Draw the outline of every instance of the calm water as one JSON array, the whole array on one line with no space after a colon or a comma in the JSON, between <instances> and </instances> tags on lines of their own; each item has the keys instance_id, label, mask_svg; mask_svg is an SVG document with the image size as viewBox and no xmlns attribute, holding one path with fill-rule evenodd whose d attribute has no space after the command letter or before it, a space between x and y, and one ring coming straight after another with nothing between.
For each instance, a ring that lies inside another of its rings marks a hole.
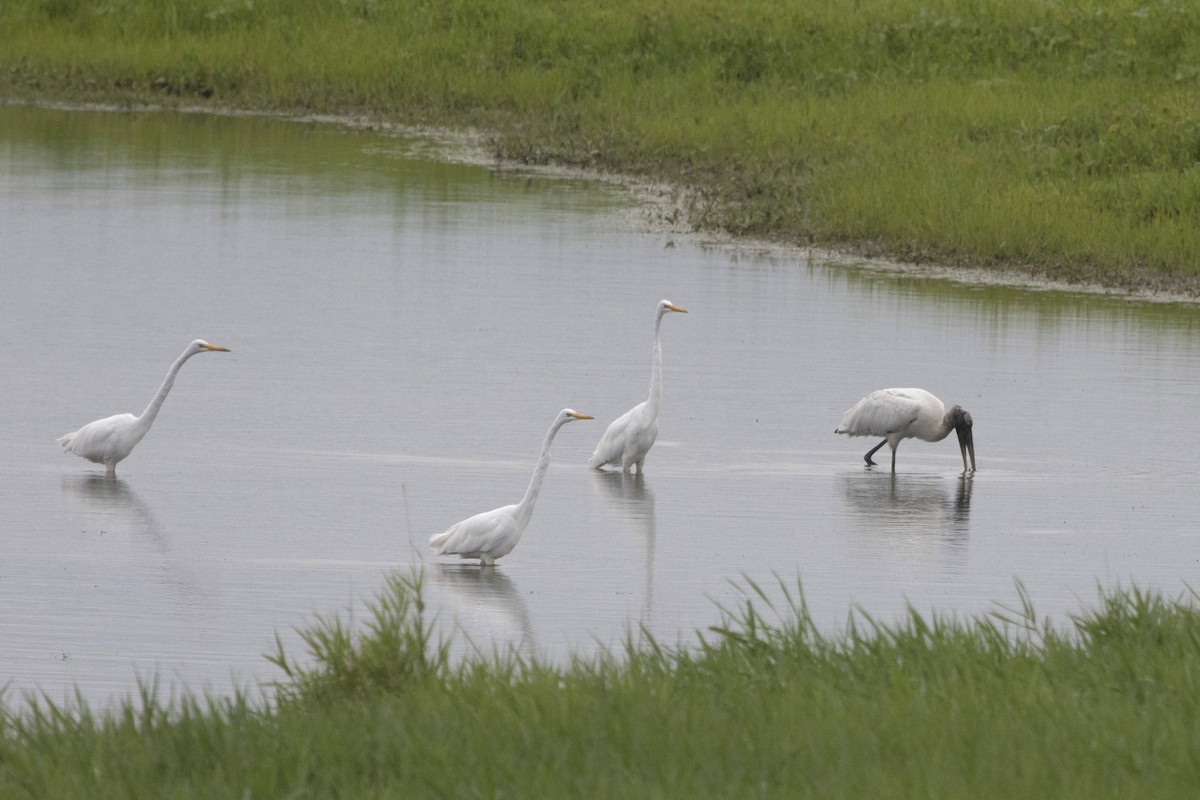
<instances>
[{"instance_id":1,"label":"calm water","mask_svg":"<svg viewBox=\"0 0 1200 800\"><path fill-rule=\"evenodd\" d=\"M362 609L392 571L421 563L443 628L488 650L497 643L556 660L614 645L640 623L665 642L689 641L741 598L745 582L800 584L818 622L834 631L856 607L889 621L907 606L963 616L1017 603L1016 580L1026 585L1039 613L1059 620L1095 602L1098 587L1139 585L1175 596L1200 582L1196 441L1200 438L1200 309L900 278L809 262L802 255L734 250L631 227L627 198L615 188L421 159L428 145L364 131L269 120L0 108L0 485L0 683L61 699L75 688L100 705L156 675L165 688L220 692L280 677L264 658L277 634L300 656L295 630L319 614ZM973 413L980 473L964 482L955 440L901 445L896 476L861 464L871 441L832 435L843 411L870 389L919 385ZM598 417L563 428L533 521L519 547L491 571L429 557L426 539L466 515L520 499L546 427L564 405ZM692 312L664 319L665 388L660 437L642 479L593 472L584 463L607 423L647 394L654 305L665 296ZM98 467L60 452L53 439L97 417L144 408L172 361L195 336L232 348L188 361L151 432L109 482Z\"/></svg>"}]
</instances>

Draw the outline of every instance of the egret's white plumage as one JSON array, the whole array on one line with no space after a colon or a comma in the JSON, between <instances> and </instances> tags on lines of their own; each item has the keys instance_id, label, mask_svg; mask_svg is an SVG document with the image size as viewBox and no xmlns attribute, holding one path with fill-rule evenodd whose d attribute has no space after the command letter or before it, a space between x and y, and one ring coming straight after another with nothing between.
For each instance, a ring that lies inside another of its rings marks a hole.
<instances>
[{"instance_id":1,"label":"egret's white plumage","mask_svg":"<svg viewBox=\"0 0 1200 800\"><path fill-rule=\"evenodd\" d=\"M589 461L589 467L600 469L608 465L619 466L624 472L635 466L638 473L642 472L644 459L656 440L658 429L658 417L661 405L662 360L661 345L661 326L663 317L669 312L688 313L664 298L657 306L653 350L651 383L649 398L631 409L612 423L602 437Z\"/></svg>"},{"instance_id":2,"label":"egret's white plumage","mask_svg":"<svg viewBox=\"0 0 1200 800\"><path fill-rule=\"evenodd\" d=\"M197 353L206 352L229 352L226 348L197 339L190 344L171 366L164 381L142 414L138 416L128 413L116 415L94 421L73 432L58 438L58 442L65 452L73 453L95 463L105 464L107 476L115 476L115 465L128 456L132 450L148 431L173 384L179 370L185 361Z\"/></svg>"},{"instance_id":3,"label":"egret's white plumage","mask_svg":"<svg viewBox=\"0 0 1200 800\"><path fill-rule=\"evenodd\" d=\"M479 558L481 565L491 565L499 558L509 553L517 544L532 515L533 509L549 465L551 446L556 433L564 424L577 420L589 420L593 417L564 408L557 416L546 434L538 461L525 495L520 502L477 514L455 524L442 533L432 536L429 543L437 555L457 554L463 558Z\"/></svg>"},{"instance_id":4,"label":"egret's white plumage","mask_svg":"<svg viewBox=\"0 0 1200 800\"><path fill-rule=\"evenodd\" d=\"M944 439L953 429L957 433L965 471L975 472L975 459L972 428L973 421L969 413L959 406L946 410L941 400L925 390L913 388L890 388L876 391L861 400L846 412L835 433L857 436L876 436L885 437L881 443L866 453L864 459L868 465L875 465L871 456L885 444L890 445L892 453L892 471L895 472L895 456L897 447L903 439L914 438L935 442ZM970 466L968 470L968 452L970 457Z\"/></svg>"}]
</instances>

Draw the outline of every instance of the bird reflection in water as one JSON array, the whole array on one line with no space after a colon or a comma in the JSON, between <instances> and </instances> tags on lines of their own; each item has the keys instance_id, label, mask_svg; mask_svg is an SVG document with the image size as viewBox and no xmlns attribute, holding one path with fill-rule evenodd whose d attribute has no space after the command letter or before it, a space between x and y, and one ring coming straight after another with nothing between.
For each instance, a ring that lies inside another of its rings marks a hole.
<instances>
[{"instance_id":1,"label":"bird reflection in water","mask_svg":"<svg viewBox=\"0 0 1200 800\"><path fill-rule=\"evenodd\" d=\"M950 546L965 549L969 532L969 514L974 481L972 474L959 475L952 485L944 476L864 472L844 474L843 491L849 507L867 518L870 524L863 529L878 532L880 536L904 533L927 540L932 539Z\"/></svg>"},{"instance_id":2,"label":"bird reflection in water","mask_svg":"<svg viewBox=\"0 0 1200 800\"><path fill-rule=\"evenodd\" d=\"M621 516L636 524L641 529L645 550L645 590L641 623L648 628L652 619L654 559L656 547L656 517L654 492L646 485L643 473L613 472L594 472L595 478L609 496L615 499L621 509Z\"/></svg>"},{"instance_id":3,"label":"bird reflection in water","mask_svg":"<svg viewBox=\"0 0 1200 800\"><path fill-rule=\"evenodd\" d=\"M65 495L76 500L84 507L87 516L107 537L106 557L124 571L132 571L163 587L169 587L174 600L179 606L198 610L202 608L207 591L204 583L190 574L192 567L188 559L174 552L162 526L149 506L134 489L121 478L95 473L84 475L71 475L62 477L62 488ZM131 541L137 544L132 549L120 550L119 546L120 531L125 531ZM147 541L153 544L146 549Z\"/></svg>"},{"instance_id":4,"label":"bird reflection in water","mask_svg":"<svg viewBox=\"0 0 1200 800\"><path fill-rule=\"evenodd\" d=\"M162 537L156 520L149 508L123 479L99 474L63 476L62 487L64 493L82 502L91 513L102 515L108 518L129 523L130 528L152 536L160 542Z\"/></svg>"},{"instance_id":5,"label":"bird reflection in water","mask_svg":"<svg viewBox=\"0 0 1200 800\"><path fill-rule=\"evenodd\" d=\"M435 563L433 574L435 586L452 600L458 629L478 651L484 652L483 642L473 638L473 633L479 631L492 640L492 646L512 648L517 654L524 656L535 655L536 644L527 606L512 580L494 567L457 563Z\"/></svg>"}]
</instances>

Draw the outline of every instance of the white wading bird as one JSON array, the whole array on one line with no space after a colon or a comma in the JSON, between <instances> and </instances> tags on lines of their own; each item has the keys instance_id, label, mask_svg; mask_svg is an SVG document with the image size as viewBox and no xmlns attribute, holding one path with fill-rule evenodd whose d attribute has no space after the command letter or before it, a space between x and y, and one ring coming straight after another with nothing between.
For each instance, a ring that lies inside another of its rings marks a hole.
<instances>
[{"instance_id":1,"label":"white wading bird","mask_svg":"<svg viewBox=\"0 0 1200 800\"><path fill-rule=\"evenodd\" d=\"M431 537L430 544L437 555L456 554L463 558L479 558L481 565L493 565L497 559L512 551L529 522L549 465L552 442L559 429L568 422L591 419L593 417L564 408L557 416L546 434L538 461L523 499L519 503L480 513L454 524L444 532Z\"/></svg>"},{"instance_id":2,"label":"white wading bird","mask_svg":"<svg viewBox=\"0 0 1200 800\"><path fill-rule=\"evenodd\" d=\"M868 465L876 465L871 456L885 444L890 445L892 454L892 472L895 472L896 449L903 439L915 437L930 442L942 441L953 429L957 433L965 472L976 471L972 429L973 421L970 414L957 405L947 412L941 400L925 390L913 388L890 388L873 392L847 411L835 433L857 436L881 436L885 439L863 456ZM970 456L969 471L967 463L968 451Z\"/></svg>"},{"instance_id":3,"label":"white wading bird","mask_svg":"<svg viewBox=\"0 0 1200 800\"><path fill-rule=\"evenodd\" d=\"M161 386L140 417L127 413L112 416L94 421L73 432L58 438L58 442L65 452L72 453L93 462L106 465L106 476L115 477L116 464L126 458L147 433L173 384L179 370L186 360L200 352L230 352L225 348L197 339L190 344L171 366Z\"/></svg>"},{"instance_id":4,"label":"white wading bird","mask_svg":"<svg viewBox=\"0 0 1200 800\"><path fill-rule=\"evenodd\" d=\"M658 417L661 405L662 379L661 325L663 317L669 312L688 313L664 298L657 306L653 351L651 385L648 400L638 404L612 423L602 437L589 461L589 467L600 469L608 465L620 466L621 470L627 472L635 465L638 473L642 473L644 460L655 441L658 431Z\"/></svg>"}]
</instances>

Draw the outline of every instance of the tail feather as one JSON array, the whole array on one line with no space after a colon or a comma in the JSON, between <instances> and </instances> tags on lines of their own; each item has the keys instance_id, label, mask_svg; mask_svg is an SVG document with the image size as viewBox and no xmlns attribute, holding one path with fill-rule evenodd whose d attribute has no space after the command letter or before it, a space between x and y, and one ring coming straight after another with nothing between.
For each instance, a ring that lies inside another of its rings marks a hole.
<instances>
[{"instance_id":1,"label":"tail feather","mask_svg":"<svg viewBox=\"0 0 1200 800\"><path fill-rule=\"evenodd\" d=\"M431 548L435 551L436 554L441 554L450 536L450 529L441 533L431 536L429 543Z\"/></svg>"},{"instance_id":2,"label":"tail feather","mask_svg":"<svg viewBox=\"0 0 1200 800\"><path fill-rule=\"evenodd\" d=\"M73 432L62 436L57 439L57 443L65 450L69 448L74 439L76 434Z\"/></svg>"}]
</instances>

